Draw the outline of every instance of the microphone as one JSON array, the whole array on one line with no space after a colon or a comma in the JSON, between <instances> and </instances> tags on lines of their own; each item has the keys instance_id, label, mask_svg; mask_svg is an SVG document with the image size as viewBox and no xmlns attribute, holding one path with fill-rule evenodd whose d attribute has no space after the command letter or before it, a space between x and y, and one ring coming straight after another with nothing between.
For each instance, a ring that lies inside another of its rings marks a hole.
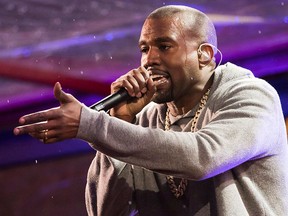
<instances>
[{"instance_id":1,"label":"microphone","mask_svg":"<svg viewBox=\"0 0 288 216\"><path fill-rule=\"evenodd\" d=\"M131 97L126 90L127 89L122 88L121 89L114 93L106 97L98 102L97 102L89 107L90 108L97 111L107 111L120 103L125 101L129 99Z\"/></svg>"}]
</instances>

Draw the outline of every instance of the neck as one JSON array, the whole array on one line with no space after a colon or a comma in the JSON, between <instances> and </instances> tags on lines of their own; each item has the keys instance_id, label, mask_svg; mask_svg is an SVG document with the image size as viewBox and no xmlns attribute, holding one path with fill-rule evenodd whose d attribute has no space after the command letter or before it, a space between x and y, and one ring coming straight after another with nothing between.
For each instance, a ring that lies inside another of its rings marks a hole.
<instances>
[{"instance_id":1,"label":"neck","mask_svg":"<svg viewBox=\"0 0 288 216\"><path fill-rule=\"evenodd\" d=\"M171 114L171 115L175 116L175 117L179 115L183 115L190 111L192 109L200 102L203 97L208 91L212 85L213 81L213 76L211 76L207 83L201 88L200 89L202 90L196 91L190 96L190 95L184 100L181 101L183 102L175 101L174 101L167 103L168 108Z\"/></svg>"}]
</instances>

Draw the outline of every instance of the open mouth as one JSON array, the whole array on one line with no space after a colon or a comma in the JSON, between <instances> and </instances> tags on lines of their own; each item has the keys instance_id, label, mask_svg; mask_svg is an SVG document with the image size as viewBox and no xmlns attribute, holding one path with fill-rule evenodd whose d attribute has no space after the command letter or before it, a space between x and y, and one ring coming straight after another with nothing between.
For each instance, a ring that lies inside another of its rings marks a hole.
<instances>
[{"instance_id":1,"label":"open mouth","mask_svg":"<svg viewBox=\"0 0 288 216\"><path fill-rule=\"evenodd\" d=\"M164 75L151 75L151 77L154 83L155 82L160 82L168 79L168 77Z\"/></svg>"}]
</instances>

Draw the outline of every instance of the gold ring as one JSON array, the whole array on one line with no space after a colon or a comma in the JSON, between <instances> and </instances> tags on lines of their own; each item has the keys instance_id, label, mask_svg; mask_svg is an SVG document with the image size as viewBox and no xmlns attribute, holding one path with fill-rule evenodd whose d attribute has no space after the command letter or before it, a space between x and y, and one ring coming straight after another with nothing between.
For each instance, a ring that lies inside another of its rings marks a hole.
<instances>
[{"instance_id":1,"label":"gold ring","mask_svg":"<svg viewBox=\"0 0 288 216\"><path fill-rule=\"evenodd\" d=\"M47 129L43 131L44 133L44 137L43 141L45 144L48 139L48 129Z\"/></svg>"}]
</instances>

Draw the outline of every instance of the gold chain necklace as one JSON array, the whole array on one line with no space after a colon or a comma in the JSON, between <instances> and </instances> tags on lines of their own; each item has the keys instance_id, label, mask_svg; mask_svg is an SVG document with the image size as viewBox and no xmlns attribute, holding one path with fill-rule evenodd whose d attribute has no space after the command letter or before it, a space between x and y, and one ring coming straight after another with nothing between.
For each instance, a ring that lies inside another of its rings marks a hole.
<instances>
[{"instance_id":1,"label":"gold chain necklace","mask_svg":"<svg viewBox=\"0 0 288 216\"><path fill-rule=\"evenodd\" d=\"M173 176L166 176L166 179L169 187L171 191L176 198L183 196L188 184L188 180L183 178L181 179L179 184L178 187L176 185ZM194 132L195 132L195 130L196 124L202 110L205 106L208 99L209 93L210 93L210 89L207 90L207 91L202 97L200 101L199 107L196 112L191 125L191 131ZM171 124L169 116L170 111L169 108L167 108L165 122L165 131L168 131L170 128Z\"/></svg>"}]
</instances>

